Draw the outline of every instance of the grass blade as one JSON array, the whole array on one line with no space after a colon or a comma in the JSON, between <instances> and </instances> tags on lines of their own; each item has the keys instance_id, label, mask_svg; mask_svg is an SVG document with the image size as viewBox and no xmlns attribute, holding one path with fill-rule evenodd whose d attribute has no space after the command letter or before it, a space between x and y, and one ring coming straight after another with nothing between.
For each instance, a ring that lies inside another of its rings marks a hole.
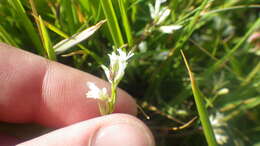
<instances>
[{"instance_id":1,"label":"grass blade","mask_svg":"<svg viewBox=\"0 0 260 146\"><path fill-rule=\"evenodd\" d=\"M100 1L106 18L108 22L108 27L110 32L112 36L112 38L116 47L121 47L124 43L122 35L118 22L113 6L112 1L110 0L102 0Z\"/></svg>"},{"instance_id":2,"label":"grass blade","mask_svg":"<svg viewBox=\"0 0 260 146\"><path fill-rule=\"evenodd\" d=\"M51 60L56 60L56 56L54 50L52 46L52 44L49 37L48 33L44 24L40 16L39 17L39 23L42 41L44 47L48 57Z\"/></svg>"},{"instance_id":3,"label":"grass blade","mask_svg":"<svg viewBox=\"0 0 260 146\"><path fill-rule=\"evenodd\" d=\"M4 42L13 46L18 47L18 45L16 43L6 30L0 25L0 37L3 41Z\"/></svg>"},{"instance_id":4,"label":"grass blade","mask_svg":"<svg viewBox=\"0 0 260 146\"><path fill-rule=\"evenodd\" d=\"M257 74L258 73L260 72L260 62L258 62L258 63L254 68L247 76L245 79L246 80L242 80L244 81L240 84L243 86L244 86L250 83L251 80L252 82L252 80Z\"/></svg>"},{"instance_id":5,"label":"grass blade","mask_svg":"<svg viewBox=\"0 0 260 146\"><path fill-rule=\"evenodd\" d=\"M60 4L61 4L61 10L60 8L61 17L66 21L60 21L63 23L61 23L64 28L66 28L69 33L72 34L75 32L78 25L78 19L76 13L75 6L75 2L71 0L62 0Z\"/></svg>"},{"instance_id":6,"label":"grass blade","mask_svg":"<svg viewBox=\"0 0 260 146\"><path fill-rule=\"evenodd\" d=\"M32 41L38 53L42 55L44 54L44 52L42 48L40 39L31 21L26 14L26 13L20 1L21 0L8 0L8 1L11 6L14 11L15 9L15 13L18 21L20 21L21 26L24 28L29 37Z\"/></svg>"},{"instance_id":7,"label":"grass blade","mask_svg":"<svg viewBox=\"0 0 260 146\"><path fill-rule=\"evenodd\" d=\"M176 47L175 46L172 50L171 48L168 58L173 55L175 51L180 49L187 41L196 29L198 29L198 27L193 27L197 25L196 24L200 19L201 14L206 8L207 10L207 5L209 4L210 0L204 0L202 3L197 9L196 13L192 16L191 20L188 25L187 28L186 26L183 32L182 37L181 37L177 40Z\"/></svg>"},{"instance_id":8,"label":"grass blade","mask_svg":"<svg viewBox=\"0 0 260 146\"><path fill-rule=\"evenodd\" d=\"M190 77L192 88L193 93L197 109L199 114L200 120L202 124L203 129L207 142L209 146L217 146L217 144L213 130L209 120L208 112L207 111L206 106L203 102L203 96L198 87L196 81L190 68L187 61L185 56L183 52L181 50L181 53L185 63L187 69Z\"/></svg>"},{"instance_id":9,"label":"grass blade","mask_svg":"<svg viewBox=\"0 0 260 146\"><path fill-rule=\"evenodd\" d=\"M88 38L96 32L106 21L107 20L103 20L101 21L95 25L91 27L86 29L83 31L79 33L74 34L73 36L67 39L63 40L55 45L54 46L55 51L58 55L59 54L66 51L70 48L74 46Z\"/></svg>"},{"instance_id":10,"label":"grass blade","mask_svg":"<svg viewBox=\"0 0 260 146\"><path fill-rule=\"evenodd\" d=\"M128 19L127 12L125 6L124 0L118 0L119 5L121 14L121 19L122 17L123 24L127 39L129 47L130 45L130 48L133 44L133 41L131 29Z\"/></svg>"},{"instance_id":11,"label":"grass blade","mask_svg":"<svg viewBox=\"0 0 260 146\"><path fill-rule=\"evenodd\" d=\"M49 23L48 22L43 20L44 24L46 27L60 36L66 39L70 38L69 37L69 35L68 35L53 25ZM77 46L81 49L87 54L91 55L96 61L98 64L102 64L102 59L93 52L82 45L81 44L77 44Z\"/></svg>"}]
</instances>

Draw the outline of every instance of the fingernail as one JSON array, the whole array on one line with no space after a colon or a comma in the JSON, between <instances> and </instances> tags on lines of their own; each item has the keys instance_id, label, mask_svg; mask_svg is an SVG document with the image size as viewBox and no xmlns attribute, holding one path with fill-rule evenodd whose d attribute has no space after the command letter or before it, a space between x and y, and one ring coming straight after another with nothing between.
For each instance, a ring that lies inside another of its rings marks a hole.
<instances>
[{"instance_id":1,"label":"fingernail","mask_svg":"<svg viewBox=\"0 0 260 146\"><path fill-rule=\"evenodd\" d=\"M140 126L128 124L117 124L115 125L111 125L104 127L100 128L97 132L93 137L91 141L91 146L123 146L121 145L128 146L154 146L154 142L152 136L149 131L144 128L143 128Z\"/></svg>"}]
</instances>

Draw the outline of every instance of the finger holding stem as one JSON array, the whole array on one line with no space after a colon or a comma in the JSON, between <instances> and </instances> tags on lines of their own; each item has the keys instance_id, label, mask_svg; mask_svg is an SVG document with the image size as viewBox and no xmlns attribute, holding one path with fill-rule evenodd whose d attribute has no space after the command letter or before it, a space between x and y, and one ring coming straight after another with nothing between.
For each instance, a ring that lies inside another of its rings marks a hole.
<instances>
[{"instance_id":1,"label":"finger holding stem","mask_svg":"<svg viewBox=\"0 0 260 146\"><path fill-rule=\"evenodd\" d=\"M110 97L108 94L106 88L99 89L98 87L94 87L93 83L87 83L87 85L90 89L90 91L85 95L89 98L92 98L97 99L106 103L99 103L99 108L100 112L102 115L111 114L114 110L117 97L117 87L124 75L128 62L127 62L129 58L131 58L134 54L131 52L127 53L120 48L108 55L110 60L110 64L109 67L104 66L106 65L101 65L101 66L105 73L107 78L110 83L111 87L111 92Z\"/></svg>"}]
</instances>

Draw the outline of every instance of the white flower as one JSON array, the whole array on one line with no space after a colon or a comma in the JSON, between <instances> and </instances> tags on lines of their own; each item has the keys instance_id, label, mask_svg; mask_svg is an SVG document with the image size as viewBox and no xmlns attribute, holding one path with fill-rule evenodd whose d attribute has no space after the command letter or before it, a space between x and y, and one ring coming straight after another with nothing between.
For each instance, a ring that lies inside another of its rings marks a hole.
<instances>
[{"instance_id":1,"label":"white flower","mask_svg":"<svg viewBox=\"0 0 260 146\"><path fill-rule=\"evenodd\" d=\"M214 131L216 130L213 130L215 134L216 139L218 144L222 145L226 143L227 143L229 137L225 134L219 134L216 132Z\"/></svg>"},{"instance_id":2,"label":"white flower","mask_svg":"<svg viewBox=\"0 0 260 146\"><path fill-rule=\"evenodd\" d=\"M101 88L103 89L98 88L95 84L91 82L88 82L86 83L87 87L91 90L87 92L86 95L87 98L90 98L102 100L108 100L109 98L107 91L107 89L105 88Z\"/></svg>"},{"instance_id":3,"label":"white flower","mask_svg":"<svg viewBox=\"0 0 260 146\"><path fill-rule=\"evenodd\" d=\"M216 140L218 144L222 145L226 143L227 143L227 142L229 138L229 136L228 136L223 128L225 127L223 126L227 126L227 122L226 124L224 120L224 115L218 112L217 112L215 116L211 115L210 118L209 117L213 130L213 131L215 135Z\"/></svg>"},{"instance_id":4,"label":"white flower","mask_svg":"<svg viewBox=\"0 0 260 146\"><path fill-rule=\"evenodd\" d=\"M217 93L217 95L224 95L229 93L229 89L227 88L224 88L220 89Z\"/></svg>"},{"instance_id":5,"label":"white flower","mask_svg":"<svg viewBox=\"0 0 260 146\"><path fill-rule=\"evenodd\" d=\"M160 10L161 4L165 3L167 0L156 0L155 3L155 14L159 14Z\"/></svg>"},{"instance_id":6,"label":"white flower","mask_svg":"<svg viewBox=\"0 0 260 146\"><path fill-rule=\"evenodd\" d=\"M166 25L164 26L160 26L159 30L164 33L169 34L173 33L174 30L177 30L183 27L180 25Z\"/></svg>"},{"instance_id":7,"label":"white flower","mask_svg":"<svg viewBox=\"0 0 260 146\"><path fill-rule=\"evenodd\" d=\"M138 45L138 47L141 53L145 53L147 50L147 42L143 41Z\"/></svg>"},{"instance_id":8,"label":"white flower","mask_svg":"<svg viewBox=\"0 0 260 146\"><path fill-rule=\"evenodd\" d=\"M155 23L158 25L165 21L166 19L170 14L171 10L168 8L161 8L163 9L159 12L158 16L159 18L157 22Z\"/></svg>"},{"instance_id":9,"label":"white flower","mask_svg":"<svg viewBox=\"0 0 260 146\"><path fill-rule=\"evenodd\" d=\"M156 21L156 25L158 25L162 23L169 15L171 11L170 9L165 7L161 8L161 4L167 1L165 0L156 0L155 2L155 6L154 6L151 4L147 5L149 6L150 14L151 18L155 20Z\"/></svg>"},{"instance_id":10,"label":"white flower","mask_svg":"<svg viewBox=\"0 0 260 146\"><path fill-rule=\"evenodd\" d=\"M110 55L109 53L110 65L108 69L106 66L102 65L101 66L103 69L109 82L111 83L115 83L117 85L120 81L124 75L126 66L128 65L127 60L133 56L134 54L131 52L128 53L128 54L121 49L117 49L118 54L117 54L114 52L113 51Z\"/></svg>"},{"instance_id":11,"label":"white flower","mask_svg":"<svg viewBox=\"0 0 260 146\"><path fill-rule=\"evenodd\" d=\"M224 115L218 112L217 112L215 116L211 115L209 118L211 123L213 127L217 127L226 126L226 124L224 120Z\"/></svg>"}]
</instances>

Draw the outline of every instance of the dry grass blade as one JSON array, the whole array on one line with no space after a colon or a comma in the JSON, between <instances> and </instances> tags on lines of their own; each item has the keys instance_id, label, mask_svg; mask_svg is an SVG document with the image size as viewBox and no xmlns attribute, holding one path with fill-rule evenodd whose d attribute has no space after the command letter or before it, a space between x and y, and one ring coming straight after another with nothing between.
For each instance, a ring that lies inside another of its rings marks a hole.
<instances>
[{"instance_id":1,"label":"dry grass blade","mask_svg":"<svg viewBox=\"0 0 260 146\"><path fill-rule=\"evenodd\" d=\"M58 55L59 54L66 51L70 48L74 46L88 38L96 32L106 21L107 20L101 20L100 22L93 26L89 28L88 28L81 32L73 35L73 36L67 39L65 39L61 41L55 45L54 46L55 51Z\"/></svg>"}]
</instances>

